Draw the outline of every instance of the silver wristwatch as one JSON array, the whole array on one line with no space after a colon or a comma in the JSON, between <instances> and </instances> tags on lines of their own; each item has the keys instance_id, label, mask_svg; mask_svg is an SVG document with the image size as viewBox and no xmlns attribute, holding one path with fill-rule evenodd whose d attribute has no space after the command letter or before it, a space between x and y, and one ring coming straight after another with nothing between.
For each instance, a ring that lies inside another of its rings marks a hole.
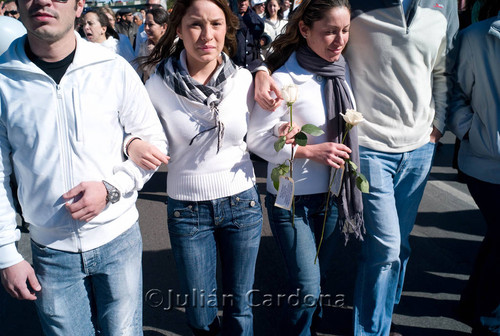
<instances>
[{"instance_id":1,"label":"silver wristwatch","mask_svg":"<svg viewBox=\"0 0 500 336\"><path fill-rule=\"evenodd\" d=\"M107 182L103 180L102 182L104 185L107 191L106 201L112 204L113 204L119 201L120 199L120 194L119 190L112 185Z\"/></svg>"}]
</instances>

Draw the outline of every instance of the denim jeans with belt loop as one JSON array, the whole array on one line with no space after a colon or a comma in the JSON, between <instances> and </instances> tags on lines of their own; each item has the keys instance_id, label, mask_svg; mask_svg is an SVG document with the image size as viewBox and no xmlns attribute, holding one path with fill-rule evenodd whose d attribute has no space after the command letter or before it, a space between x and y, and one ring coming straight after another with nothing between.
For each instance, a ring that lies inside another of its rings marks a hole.
<instances>
[{"instance_id":1,"label":"denim jeans with belt loop","mask_svg":"<svg viewBox=\"0 0 500 336\"><path fill-rule=\"evenodd\" d=\"M189 326L195 335L217 335L219 331L226 336L253 335L252 290L254 280L255 266L259 247L262 225L262 211L256 187L252 188L235 195L207 201L182 201L168 198L168 225L171 244L178 272L182 293L186 300L186 313ZM222 275L222 303L217 301L217 284L216 277L217 251L220 256ZM222 330L218 326L217 313L219 304L223 308Z\"/></svg>"}]
</instances>

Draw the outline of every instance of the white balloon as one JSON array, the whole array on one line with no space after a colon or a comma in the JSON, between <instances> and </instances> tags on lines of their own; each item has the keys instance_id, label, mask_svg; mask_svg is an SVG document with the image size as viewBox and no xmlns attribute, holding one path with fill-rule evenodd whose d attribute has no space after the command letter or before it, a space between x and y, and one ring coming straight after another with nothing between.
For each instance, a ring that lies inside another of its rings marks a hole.
<instances>
[{"instance_id":1,"label":"white balloon","mask_svg":"<svg viewBox=\"0 0 500 336\"><path fill-rule=\"evenodd\" d=\"M22 23L18 20L7 16L0 16L0 55L4 53L8 48L12 42L19 37L26 34L26 30Z\"/></svg>"}]
</instances>

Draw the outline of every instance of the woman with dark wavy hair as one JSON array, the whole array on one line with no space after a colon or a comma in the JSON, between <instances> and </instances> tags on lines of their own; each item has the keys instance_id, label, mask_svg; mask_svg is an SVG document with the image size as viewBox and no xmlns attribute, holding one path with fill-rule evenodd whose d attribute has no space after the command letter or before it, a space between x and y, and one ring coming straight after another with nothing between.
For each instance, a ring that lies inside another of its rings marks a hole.
<instances>
[{"instance_id":1,"label":"woman with dark wavy hair","mask_svg":"<svg viewBox=\"0 0 500 336\"><path fill-rule=\"evenodd\" d=\"M235 66L230 57L236 49L235 35L238 21L224 0L177 0L171 13L166 32L152 51L146 66L156 66L156 71L145 84L166 132L171 160L167 180L168 205L167 209L170 240L179 275L182 291L188 303L186 310L188 324L195 335L253 335L253 318L251 304L251 295L262 224L262 212L252 164L244 139L247 129L249 114L254 105L252 77L248 70ZM138 164L148 162L143 168L152 168L159 163L154 155L149 155L149 145L139 140L133 140L128 147L129 156ZM220 257L222 274L223 322L221 328L217 314L217 290L216 269L218 252Z\"/></svg>"},{"instance_id":2,"label":"woman with dark wavy hair","mask_svg":"<svg viewBox=\"0 0 500 336\"><path fill-rule=\"evenodd\" d=\"M168 22L169 14L163 7L158 6L151 9L147 10L145 19L144 30L147 36L147 40L139 45L138 58L135 62L141 63L145 61L166 31ZM138 71L145 83L154 70L154 65L147 68L143 67Z\"/></svg>"},{"instance_id":3,"label":"woman with dark wavy hair","mask_svg":"<svg viewBox=\"0 0 500 336\"><path fill-rule=\"evenodd\" d=\"M356 232L361 234L363 222L361 193L348 173L344 173L339 195L330 204L326 205L332 168L342 168L347 157L359 165L359 159L356 128L347 133L345 145L341 143L346 130L340 113L345 113L347 109L354 109L355 105L348 81L348 70L342 54L349 38L350 18L350 6L347 0L304 0L290 16L285 33L277 37L271 46L273 50L266 62L278 87L284 87L294 83L298 88L298 97L293 106L293 125L290 124L290 114L285 102L272 113L256 105L251 116L248 140L250 150L269 162L268 167L266 206L273 235L284 258L288 273L287 286L288 293L298 295L298 302L286 305L280 328L280 335L311 335L317 327L321 317L321 288L333 256L334 230L338 221L345 232ZM271 178L272 169L289 159L294 152L293 173L295 201L294 212L275 206L277 192ZM273 144L284 134L291 141L304 124L312 124L322 128L324 135L308 137L307 146L297 146L292 152L292 142L279 151L275 151ZM315 260L317 248L322 234L325 211L327 211L324 229L324 240L318 256L319 262Z\"/></svg>"}]
</instances>

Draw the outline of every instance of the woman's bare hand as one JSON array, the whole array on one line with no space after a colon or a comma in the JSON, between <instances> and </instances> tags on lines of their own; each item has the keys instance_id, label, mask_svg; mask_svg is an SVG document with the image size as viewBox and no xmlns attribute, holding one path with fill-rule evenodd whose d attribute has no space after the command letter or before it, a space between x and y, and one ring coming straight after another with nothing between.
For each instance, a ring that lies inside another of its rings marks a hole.
<instances>
[{"instance_id":1,"label":"woman's bare hand","mask_svg":"<svg viewBox=\"0 0 500 336\"><path fill-rule=\"evenodd\" d=\"M141 168L148 170L156 169L158 167L163 163L168 164L170 157L164 154L155 146L147 142L137 138L132 140L127 147L127 152L130 159Z\"/></svg>"}]
</instances>

